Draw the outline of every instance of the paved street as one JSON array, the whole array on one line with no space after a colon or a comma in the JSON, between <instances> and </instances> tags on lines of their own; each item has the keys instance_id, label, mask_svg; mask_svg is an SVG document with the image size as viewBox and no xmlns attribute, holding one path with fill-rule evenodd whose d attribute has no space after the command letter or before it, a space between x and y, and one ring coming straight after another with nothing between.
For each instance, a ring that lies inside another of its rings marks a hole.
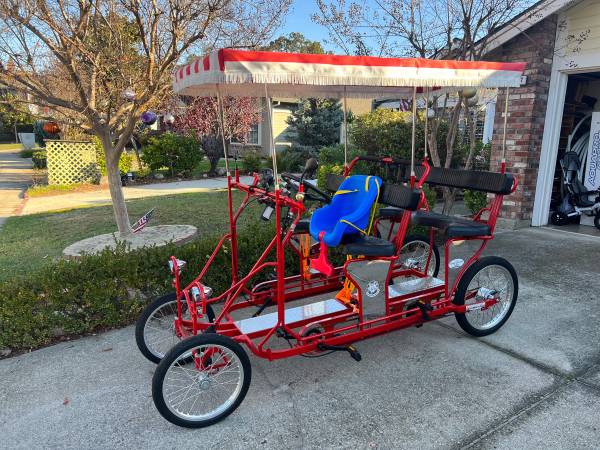
<instances>
[{"instance_id":1,"label":"paved street","mask_svg":"<svg viewBox=\"0 0 600 450\"><path fill-rule=\"evenodd\" d=\"M19 156L19 149L10 150L0 149L0 227L8 217L14 215L15 211L19 208L23 201L22 194L23 190L31 183L32 165L31 159L24 159Z\"/></svg>"},{"instance_id":2,"label":"paved street","mask_svg":"<svg viewBox=\"0 0 600 450\"><path fill-rule=\"evenodd\" d=\"M529 229L499 233L486 253L504 256L514 263L520 280L520 299L510 320L497 334L480 340L463 335L452 317L415 329L403 330L356 344L364 359L358 364L343 353L316 359L299 358L270 362L251 357L254 374L248 395L238 410L223 422L202 430L181 429L168 423L155 411L149 391L154 365L144 359L135 346L132 327L70 342L0 361L0 432L3 448L138 448L211 448L293 448L369 448L584 449L597 447L600 436L600 311L597 257L600 247L600 238L565 234L549 229Z\"/></svg>"}]
</instances>

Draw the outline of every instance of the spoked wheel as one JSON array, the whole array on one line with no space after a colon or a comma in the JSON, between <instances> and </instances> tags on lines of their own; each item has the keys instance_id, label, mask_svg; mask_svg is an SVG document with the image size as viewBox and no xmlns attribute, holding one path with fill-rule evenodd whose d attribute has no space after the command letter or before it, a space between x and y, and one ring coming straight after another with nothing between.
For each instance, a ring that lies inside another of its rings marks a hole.
<instances>
[{"instance_id":1,"label":"spoked wheel","mask_svg":"<svg viewBox=\"0 0 600 450\"><path fill-rule=\"evenodd\" d=\"M396 264L401 268L411 268L419 271L424 272L430 252L430 239L424 236L413 235L405 238L400 254L399 259ZM434 277L438 275L440 263L440 259L439 250L434 243L432 250L428 268L427 275Z\"/></svg>"},{"instance_id":2,"label":"spoked wheel","mask_svg":"<svg viewBox=\"0 0 600 450\"><path fill-rule=\"evenodd\" d=\"M458 323L463 330L474 336L487 336L498 330L509 318L517 301L518 291L518 281L516 273L512 265L503 258L491 256L481 259L470 266L460 280L455 297L454 303L458 305L478 303L490 298L496 299L497 303L486 309L475 309L462 314L455 314Z\"/></svg>"},{"instance_id":3,"label":"spoked wheel","mask_svg":"<svg viewBox=\"0 0 600 450\"><path fill-rule=\"evenodd\" d=\"M177 302L175 293L171 293L158 298L152 302L143 310L136 323L136 329L135 333L137 345L143 355L152 362L157 363L163 358L167 351L171 349L180 339L175 330L174 322L177 317ZM214 321L214 314L210 305L207 309L207 315L210 322ZM184 301L182 305L183 311L183 316L190 318L187 309L187 305Z\"/></svg>"},{"instance_id":4,"label":"spoked wheel","mask_svg":"<svg viewBox=\"0 0 600 450\"><path fill-rule=\"evenodd\" d=\"M152 394L155 405L162 416L176 425L191 428L198 428L211 425L223 419L233 412L243 400L248 390L251 379L251 368L248 356L240 345L226 336L211 333L194 336L179 343L168 352L157 367L152 382Z\"/></svg>"}]
</instances>

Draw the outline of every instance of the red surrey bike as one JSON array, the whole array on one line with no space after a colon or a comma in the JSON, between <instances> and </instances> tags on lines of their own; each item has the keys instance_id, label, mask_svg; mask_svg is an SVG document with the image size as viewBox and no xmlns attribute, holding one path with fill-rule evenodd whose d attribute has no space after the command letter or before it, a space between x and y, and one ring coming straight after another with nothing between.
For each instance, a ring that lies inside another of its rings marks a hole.
<instances>
[{"instance_id":1,"label":"red surrey bike","mask_svg":"<svg viewBox=\"0 0 600 450\"><path fill-rule=\"evenodd\" d=\"M223 236L197 277L184 287L179 278L186 264L172 256L169 262L175 292L154 301L142 312L136 327L136 341L143 354L158 365L152 381L152 397L159 412L172 423L187 427L204 427L224 419L242 403L251 382L251 362L244 347L256 356L272 360L299 355L314 357L342 350L359 362L362 356L352 343L398 329L417 326L453 313L462 329L474 336L486 336L498 330L509 318L517 300L518 282L514 267L502 257L480 255L492 237L504 197L517 189L517 179L505 172L504 156L499 173L430 167L426 157L421 167L414 167L414 123L411 161L361 156L345 164L344 174L327 178L327 193L305 179L305 173L316 169L316 161L310 159L302 176L278 172L273 150L273 173L255 174L251 184L240 183L237 167L228 177L230 231ZM414 119L418 95L436 88L421 90L416 86L497 87L519 86L524 64L287 54L222 49L175 72L174 91L187 95L216 95L221 106L221 94L270 97L277 94L334 97L412 94ZM252 199L265 204L263 218L275 217L275 235L247 274L240 274L236 223ZM425 184L483 191L494 196L490 204L471 219L453 217L429 211L422 188ZM215 293L204 282L205 275L227 242L231 250L231 286L223 292ZM468 260L457 267L451 257L453 246L466 240L479 244ZM361 161L396 174L383 180L378 174L353 174ZM300 269L297 275L285 276L286 248L297 254ZM439 279L440 256L434 240L436 232L444 236L444 277ZM431 228L428 236L406 236L411 223ZM331 248L346 256L344 264L334 266L327 255ZM306 219L306 200L316 201L324 205ZM244 193L240 206L234 209L231 192L235 189ZM261 274L274 271L276 278L256 283ZM450 271L458 271L454 281L449 278ZM221 128L225 123L221 108Z\"/></svg>"}]
</instances>

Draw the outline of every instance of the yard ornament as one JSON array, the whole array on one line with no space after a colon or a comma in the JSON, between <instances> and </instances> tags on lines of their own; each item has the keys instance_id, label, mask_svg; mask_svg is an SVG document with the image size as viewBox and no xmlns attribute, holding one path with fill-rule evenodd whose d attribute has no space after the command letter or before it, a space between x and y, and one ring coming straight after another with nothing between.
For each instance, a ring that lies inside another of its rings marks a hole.
<instances>
[{"instance_id":1,"label":"yard ornament","mask_svg":"<svg viewBox=\"0 0 600 450\"><path fill-rule=\"evenodd\" d=\"M171 125L175 122L175 118L173 114L171 113L166 113L164 116L164 122L167 124Z\"/></svg>"},{"instance_id":2,"label":"yard ornament","mask_svg":"<svg viewBox=\"0 0 600 450\"><path fill-rule=\"evenodd\" d=\"M155 123L157 119L157 114L152 111L149 110L142 113L141 117L141 121L146 125L151 125Z\"/></svg>"},{"instance_id":3,"label":"yard ornament","mask_svg":"<svg viewBox=\"0 0 600 450\"><path fill-rule=\"evenodd\" d=\"M61 131L57 123L52 121L51 121L44 123L43 128L42 126L43 131L49 135L55 135L59 133Z\"/></svg>"},{"instance_id":4,"label":"yard ornament","mask_svg":"<svg viewBox=\"0 0 600 450\"><path fill-rule=\"evenodd\" d=\"M136 94L134 90L130 87L129 87L125 89L122 95L127 101L134 101L136 97Z\"/></svg>"}]
</instances>

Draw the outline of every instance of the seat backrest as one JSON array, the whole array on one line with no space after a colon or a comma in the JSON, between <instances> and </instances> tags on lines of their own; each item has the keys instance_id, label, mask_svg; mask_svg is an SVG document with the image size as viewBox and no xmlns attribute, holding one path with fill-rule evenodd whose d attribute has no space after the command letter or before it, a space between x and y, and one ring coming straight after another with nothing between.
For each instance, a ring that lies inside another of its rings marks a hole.
<instances>
[{"instance_id":1,"label":"seat backrest","mask_svg":"<svg viewBox=\"0 0 600 450\"><path fill-rule=\"evenodd\" d=\"M345 179L345 178L347 178L342 175L335 174L331 173L326 174L326 189L331 192L334 193L338 190L340 186Z\"/></svg>"},{"instance_id":2,"label":"seat backrest","mask_svg":"<svg viewBox=\"0 0 600 450\"><path fill-rule=\"evenodd\" d=\"M373 177L365 175L354 175L348 177L341 183L332 200L331 205L335 210L337 215L340 217L350 214L356 210L362 203L366 201L372 204L377 196L377 185L381 186L381 180L377 177Z\"/></svg>"},{"instance_id":3,"label":"seat backrest","mask_svg":"<svg viewBox=\"0 0 600 450\"><path fill-rule=\"evenodd\" d=\"M406 186L393 183L386 182L383 186L379 201L384 204L412 211L416 210L418 208L420 199L420 191L413 190Z\"/></svg>"},{"instance_id":4,"label":"seat backrest","mask_svg":"<svg viewBox=\"0 0 600 450\"><path fill-rule=\"evenodd\" d=\"M503 174L494 172L452 169L432 167L426 181L427 184L473 190L505 195L511 193L514 181L513 174Z\"/></svg>"}]
</instances>

